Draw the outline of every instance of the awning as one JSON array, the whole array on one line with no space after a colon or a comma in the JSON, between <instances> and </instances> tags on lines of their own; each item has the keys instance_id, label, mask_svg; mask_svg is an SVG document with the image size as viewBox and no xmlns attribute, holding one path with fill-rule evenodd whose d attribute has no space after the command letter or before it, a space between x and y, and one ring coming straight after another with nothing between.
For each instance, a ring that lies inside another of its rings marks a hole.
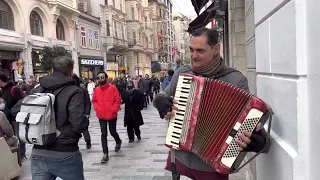
<instances>
[{"instance_id":1,"label":"awning","mask_svg":"<svg viewBox=\"0 0 320 180\"><path fill-rule=\"evenodd\" d=\"M190 33L195 30L199 28L204 27L210 22L214 19L216 12L216 10L214 10L214 3L212 3L209 7L194 20L189 24L188 32Z\"/></svg>"},{"instance_id":2,"label":"awning","mask_svg":"<svg viewBox=\"0 0 320 180\"><path fill-rule=\"evenodd\" d=\"M199 14L201 10L209 0L191 0L192 4L193 5L196 12L199 17Z\"/></svg>"}]
</instances>

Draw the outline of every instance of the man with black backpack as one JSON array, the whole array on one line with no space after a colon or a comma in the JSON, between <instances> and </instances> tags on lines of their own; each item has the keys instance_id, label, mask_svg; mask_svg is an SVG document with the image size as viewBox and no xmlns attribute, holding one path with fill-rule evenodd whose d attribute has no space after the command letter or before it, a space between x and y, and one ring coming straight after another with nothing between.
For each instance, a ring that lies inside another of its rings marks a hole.
<instances>
[{"instance_id":1,"label":"man with black backpack","mask_svg":"<svg viewBox=\"0 0 320 180\"><path fill-rule=\"evenodd\" d=\"M6 116L14 130L16 136L18 136L18 127L15 121L15 117L12 113L11 110L16 103L21 99L24 97L24 93L17 87L14 84L7 76L7 75L1 72L0 73L0 78L1 96L5 103L5 107L3 110L3 112ZM26 147L24 142L20 141L19 140L20 151L20 155L22 159L22 160L26 159Z\"/></svg>"},{"instance_id":2,"label":"man with black backpack","mask_svg":"<svg viewBox=\"0 0 320 180\"><path fill-rule=\"evenodd\" d=\"M53 73L48 76L43 76L40 80L40 86L33 90L34 94L25 97L21 104L21 107L17 115L16 121L19 122L19 127L24 127L20 137L25 141L34 144L31 156L31 161L32 179L36 180L49 179L54 179L58 177L65 180L84 180L82 155L79 150L78 143L82 133L87 130L89 122L87 117L84 114L84 96L82 91L76 84L72 78L74 62L70 57L65 56L61 56L53 59ZM43 126L49 122L43 119L48 119L54 121L55 127L51 127ZM37 137L35 131L45 135ZM49 98L51 103L43 103ZM43 100L42 103L34 103L38 100ZM41 107L46 108L40 114ZM47 111L48 107L55 112ZM55 132L48 133L52 128ZM44 129L37 127L42 125ZM38 106L36 109L32 106ZM47 136L46 139L41 137ZM37 125L34 121L38 121ZM52 108L52 103L54 108Z\"/></svg>"}]
</instances>

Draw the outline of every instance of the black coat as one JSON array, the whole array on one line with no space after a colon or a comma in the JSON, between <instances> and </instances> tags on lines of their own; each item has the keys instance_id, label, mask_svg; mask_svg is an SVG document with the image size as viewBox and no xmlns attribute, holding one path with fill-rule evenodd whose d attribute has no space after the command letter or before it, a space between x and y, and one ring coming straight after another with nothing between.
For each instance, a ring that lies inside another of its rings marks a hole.
<instances>
[{"instance_id":1,"label":"black coat","mask_svg":"<svg viewBox=\"0 0 320 180\"><path fill-rule=\"evenodd\" d=\"M5 102L5 108L3 111L7 118L10 122L14 121L14 118L15 116L11 111L13 107L19 100L23 98L23 96L20 91L18 87L17 87L13 90L13 94L11 94L11 89L14 85L15 86L12 82L8 82L6 86L2 88L1 96Z\"/></svg>"},{"instance_id":2,"label":"black coat","mask_svg":"<svg viewBox=\"0 0 320 180\"><path fill-rule=\"evenodd\" d=\"M89 94L87 89L84 84L80 84L80 88L82 91L84 95L84 114L86 115L90 115L91 111L91 102Z\"/></svg>"},{"instance_id":3,"label":"black coat","mask_svg":"<svg viewBox=\"0 0 320 180\"><path fill-rule=\"evenodd\" d=\"M139 126L143 125L144 124L143 119L141 112L144 106L144 95L138 90L134 89L131 95L128 91L123 91L121 95L123 103L125 104L125 105L124 126L126 127L128 123L133 122L134 122L134 125Z\"/></svg>"}]
</instances>

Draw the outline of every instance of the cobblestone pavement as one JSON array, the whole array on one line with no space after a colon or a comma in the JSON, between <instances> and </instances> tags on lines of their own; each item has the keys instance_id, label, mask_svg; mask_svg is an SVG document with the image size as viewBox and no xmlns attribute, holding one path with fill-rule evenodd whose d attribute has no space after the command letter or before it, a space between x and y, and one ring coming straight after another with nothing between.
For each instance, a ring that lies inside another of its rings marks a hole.
<instances>
[{"instance_id":1,"label":"cobblestone pavement","mask_svg":"<svg viewBox=\"0 0 320 180\"><path fill-rule=\"evenodd\" d=\"M123 125L123 120L124 112L123 114L124 105L119 113L117 126L117 130L122 140L123 140L122 148L117 154L113 150L115 144L114 139L108 134L109 155L111 160L106 164L99 164L102 157L102 148L100 144L100 126L94 112L92 112L92 116L90 120L90 125L89 129L92 140L92 147L89 151L85 147L85 143L83 138L79 141L81 151L83 156L85 177L86 180L105 180L118 179L124 180L135 179L156 180L154 179L164 180L171 179L170 173L164 170L165 163L168 151L170 151L164 145L167 126L166 122L158 117L158 111L150 104L147 110L142 110L145 125L141 126L142 140L129 144L126 129ZM31 180L30 167L30 162L29 160L23 163L21 179L26 180ZM230 180L245 180L245 176L244 173L239 173L232 176ZM27 144L27 149L28 159L30 159L31 146ZM182 180L185 180L189 178L182 178Z\"/></svg>"}]
</instances>

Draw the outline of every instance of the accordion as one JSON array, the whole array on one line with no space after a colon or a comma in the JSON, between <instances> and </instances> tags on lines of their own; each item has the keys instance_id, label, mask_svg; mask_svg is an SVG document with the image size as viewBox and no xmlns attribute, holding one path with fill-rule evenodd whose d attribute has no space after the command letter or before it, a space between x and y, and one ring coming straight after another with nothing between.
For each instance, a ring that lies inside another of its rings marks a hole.
<instances>
[{"instance_id":1,"label":"accordion","mask_svg":"<svg viewBox=\"0 0 320 180\"><path fill-rule=\"evenodd\" d=\"M235 140L241 132L245 131L252 132L254 131L258 123L265 124L268 119L272 117L272 109L260 99L233 85L218 80L186 74L180 74L177 85L174 99L178 101L178 111L173 110L175 115L170 119L169 126L167 132L165 145L170 148L177 150L182 150L194 153L219 173L227 174L236 172L241 163L247 153L238 151L239 146ZM269 123L271 126L271 118Z\"/></svg>"}]
</instances>

